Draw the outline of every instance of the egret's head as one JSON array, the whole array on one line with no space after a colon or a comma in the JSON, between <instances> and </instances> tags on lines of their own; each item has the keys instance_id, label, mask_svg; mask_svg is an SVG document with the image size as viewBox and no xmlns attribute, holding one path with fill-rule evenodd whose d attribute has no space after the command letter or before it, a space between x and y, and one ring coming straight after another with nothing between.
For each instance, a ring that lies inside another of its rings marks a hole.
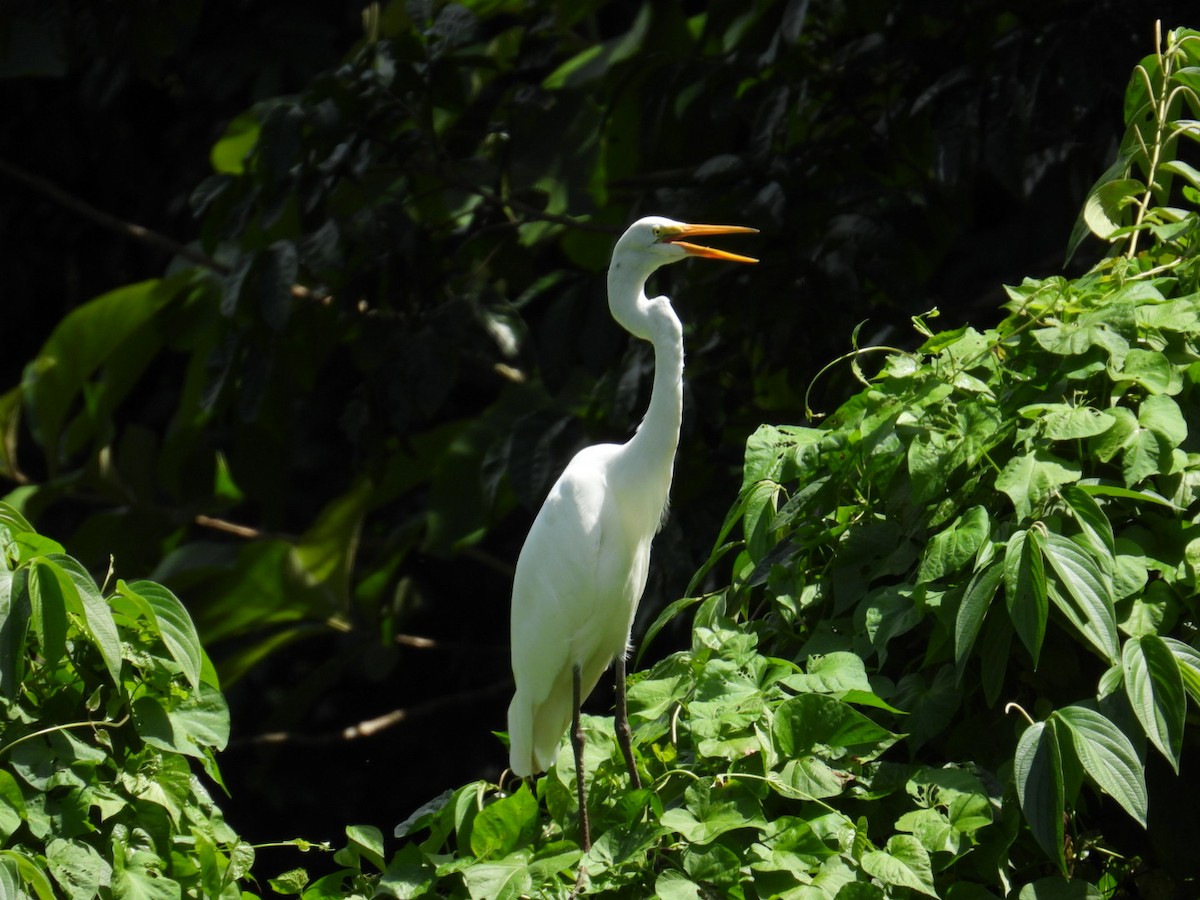
<instances>
[{"instance_id":1,"label":"egret's head","mask_svg":"<svg viewBox=\"0 0 1200 900\"><path fill-rule=\"evenodd\" d=\"M614 249L612 263L614 267L629 265L640 272L648 273L659 267L692 256L755 264L756 259L690 243L687 239L700 236L739 233L755 233L757 229L741 226L688 224L661 217L646 217L635 222L619 239Z\"/></svg>"}]
</instances>

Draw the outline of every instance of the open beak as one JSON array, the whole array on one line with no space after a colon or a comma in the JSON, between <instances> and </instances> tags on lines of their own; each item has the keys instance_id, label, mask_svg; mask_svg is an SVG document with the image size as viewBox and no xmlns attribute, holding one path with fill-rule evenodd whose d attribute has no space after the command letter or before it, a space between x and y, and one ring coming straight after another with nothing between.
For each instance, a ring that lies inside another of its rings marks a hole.
<instances>
[{"instance_id":1,"label":"open beak","mask_svg":"<svg viewBox=\"0 0 1200 900\"><path fill-rule=\"evenodd\" d=\"M663 243L671 243L683 249L690 256L746 263L758 263L757 259L691 243L684 239L701 236L740 233L757 233L758 229L742 226L693 224L685 224L667 229L659 240Z\"/></svg>"}]
</instances>

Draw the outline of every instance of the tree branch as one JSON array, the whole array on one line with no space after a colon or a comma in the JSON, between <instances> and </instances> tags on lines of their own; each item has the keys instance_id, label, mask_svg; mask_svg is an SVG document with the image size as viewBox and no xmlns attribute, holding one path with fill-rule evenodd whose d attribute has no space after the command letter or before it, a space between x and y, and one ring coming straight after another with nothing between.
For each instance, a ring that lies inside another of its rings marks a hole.
<instances>
[{"instance_id":1,"label":"tree branch","mask_svg":"<svg viewBox=\"0 0 1200 900\"><path fill-rule=\"evenodd\" d=\"M85 201L67 192L45 178L35 175L0 158L0 173L106 229L132 238L160 250L183 258L224 277L231 273L229 268L208 256L173 239L140 225L122 220L93 206Z\"/></svg>"},{"instance_id":2,"label":"tree branch","mask_svg":"<svg viewBox=\"0 0 1200 900\"><path fill-rule=\"evenodd\" d=\"M413 707L397 709L383 715L362 721L339 730L317 734L306 734L283 731L265 733L230 742L232 746L289 744L296 745L324 745L370 737L404 722L429 715L448 707L477 702L508 692L513 688L507 680L480 689L444 696Z\"/></svg>"}]
</instances>

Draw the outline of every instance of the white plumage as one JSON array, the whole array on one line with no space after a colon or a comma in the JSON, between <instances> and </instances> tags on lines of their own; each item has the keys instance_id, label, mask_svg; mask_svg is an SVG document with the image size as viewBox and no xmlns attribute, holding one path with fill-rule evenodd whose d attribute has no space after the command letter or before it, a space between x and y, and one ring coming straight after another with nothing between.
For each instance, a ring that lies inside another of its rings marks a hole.
<instances>
[{"instance_id":1,"label":"white plumage","mask_svg":"<svg viewBox=\"0 0 1200 900\"><path fill-rule=\"evenodd\" d=\"M736 226L689 225L653 216L637 221L616 243L608 276L609 306L616 321L635 336L653 343L656 369L651 399L644 421L627 443L590 446L576 454L550 491L531 528L517 563L512 604L512 666L517 689L508 711L511 770L522 778L545 770L556 756L558 743L574 717L573 670L579 668L580 699L587 697L614 658L627 654L631 627L646 583L651 545L667 504L682 412L683 344L681 326L666 297L647 298L643 290L648 277L660 266L693 256L748 262L756 260L684 242L683 237L755 230Z\"/></svg>"}]
</instances>

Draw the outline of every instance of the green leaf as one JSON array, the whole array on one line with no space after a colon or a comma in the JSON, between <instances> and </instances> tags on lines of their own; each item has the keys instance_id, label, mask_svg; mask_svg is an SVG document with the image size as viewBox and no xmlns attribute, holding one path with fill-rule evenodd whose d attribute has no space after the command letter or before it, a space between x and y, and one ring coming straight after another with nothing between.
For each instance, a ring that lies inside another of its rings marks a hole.
<instances>
[{"instance_id":1,"label":"green leaf","mask_svg":"<svg viewBox=\"0 0 1200 900\"><path fill-rule=\"evenodd\" d=\"M1008 495L1013 503L1019 519L1023 520L1033 515L1035 509L1039 511L1058 487L1078 480L1082 472L1076 464L1053 456L1040 448L1032 453L1012 457L995 479L995 488Z\"/></svg>"},{"instance_id":2,"label":"green leaf","mask_svg":"<svg viewBox=\"0 0 1200 900\"><path fill-rule=\"evenodd\" d=\"M385 850L383 836L380 830L374 826L364 825L351 825L344 828L348 843L347 849L351 851L358 856L365 858L377 869L381 871L386 867L384 857Z\"/></svg>"},{"instance_id":3,"label":"green leaf","mask_svg":"<svg viewBox=\"0 0 1200 900\"><path fill-rule=\"evenodd\" d=\"M1021 890L1017 900L1104 900L1105 895L1095 887L1082 879L1076 878L1068 879L1062 876L1050 876L1026 885Z\"/></svg>"},{"instance_id":4,"label":"green leaf","mask_svg":"<svg viewBox=\"0 0 1200 900\"><path fill-rule=\"evenodd\" d=\"M390 861L386 869L380 877L378 894L393 897L399 900L413 900L427 894L430 890L436 873L434 866L429 863L418 845L410 842L403 845ZM577 850L572 860L577 862L579 854Z\"/></svg>"},{"instance_id":5,"label":"green leaf","mask_svg":"<svg viewBox=\"0 0 1200 900\"><path fill-rule=\"evenodd\" d=\"M983 506L977 505L968 510L950 526L933 537L922 556L917 576L917 583L935 581L956 572L971 560L989 534L990 524L987 512Z\"/></svg>"},{"instance_id":6,"label":"green leaf","mask_svg":"<svg viewBox=\"0 0 1200 900\"><path fill-rule=\"evenodd\" d=\"M479 862L464 869L461 874L471 900L518 900L529 895L532 885L532 880L527 867L530 854L528 850L524 850L500 860Z\"/></svg>"},{"instance_id":7,"label":"green leaf","mask_svg":"<svg viewBox=\"0 0 1200 900\"><path fill-rule=\"evenodd\" d=\"M1138 411L1138 424L1159 438L1166 450L1176 447L1184 441L1188 434L1188 426L1177 402L1169 396L1161 395L1151 395L1143 400Z\"/></svg>"},{"instance_id":8,"label":"green leaf","mask_svg":"<svg viewBox=\"0 0 1200 900\"><path fill-rule=\"evenodd\" d=\"M816 753L834 760L851 755L862 762L875 758L896 742L897 737L841 700L823 694L803 694L784 701L777 709L772 727L777 749L784 756L792 759Z\"/></svg>"},{"instance_id":9,"label":"green leaf","mask_svg":"<svg viewBox=\"0 0 1200 900\"><path fill-rule=\"evenodd\" d=\"M237 116L229 122L222 137L215 143L210 152L210 161L215 172L224 174L241 175L245 170L245 162L257 143L261 130L261 125L255 112L249 111Z\"/></svg>"},{"instance_id":10,"label":"green leaf","mask_svg":"<svg viewBox=\"0 0 1200 900\"><path fill-rule=\"evenodd\" d=\"M870 850L863 854L861 861L863 871L889 885L911 889L929 896L938 897L933 882L932 869L928 853L916 837L902 834L890 837L885 850Z\"/></svg>"},{"instance_id":11,"label":"green leaf","mask_svg":"<svg viewBox=\"0 0 1200 900\"><path fill-rule=\"evenodd\" d=\"M196 629L185 607L171 591L159 584L148 581L136 581L128 584L118 579L117 594L133 602L163 642L171 656L180 667L193 689L199 689L201 678L202 654L200 642Z\"/></svg>"},{"instance_id":12,"label":"green leaf","mask_svg":"<svg viewBox=\"0 0 1200 900\"><path fill-rule=\"evenodd\" d=\"M976 640L1005 571L1004 565L994 562L986 568L975 573L969 582L958 608L955 623L955 659L958 684L961 681Z\"/></svg>"},{"instance_id":13,"label":"green leaf","mask_svg":"<svg viewBox=\"0 0 1200 900\"><path fill-rule=\"evenodd\" d=\"M1118 372L1110 360L1110 376L1113 382L1118 384L1128 382L1139 386L1151 394L1177 393L1182 385L1181 376L1164 354L1158 351L1133 348L1126 354Z\"/></svg>"},{"instance_id":14,"label":"green leaf","mask_svg":"<svg viewBox=\"0 0 1200 900\"><path fill-rule=\"evenodd\" d=\"M1065 874L1066 864L1064 852L1064 783L1061 753L1053 721L1032 724L1020 737L1014 757L1014 776L1021 808L1037 842Z\"/></svg>"},{"instance_id":15,"label":"green leaf","mask_svg":"<svg viewBox=\"0 0 1200 900\"><path fill-rule=\"evenodd\" d=\"M1111 721L1100 713L1084 706L1072 705L1056 711L1052 716L1066 726L1076 754L1085 771L1102 791L1114 799L1140 824L1145 828L1148 800L1143 766L1134 747L1125 734Z\"/></svg>"},{"instance_id":16,"label":"green leaf","mask_svg":"<svg viewBox=\"0 0 1200 900\"><path fill-rule=\"evenodd\" d=\"M1021 408L1018 413L1025 416L1037 415L1043 435L1050 440L1076 440L1095 436L1103 433L1115 425L1115 418L1111 415L1091 407L1078 407L1063 403L1056 404L1035 404Z\"/></svg>"},{"instance_id":17,"label":"green leaf","mask_svg":"<svg viewBox=\"0 0 1200 900\"><path fill-rule=\"evenodd\" d=\"M59 445L63 430L85 384L100 367L115 357L174 295L181 281L176 279L152 280L120 287L73 310L58 324L36 357L25 369L22 387L30 430L53 464L65 449ZM142 342L150 341L149 335L142 335Z\"/></svg>"},{"instance_id":18,"label":"green leaf","mask_svg":"<svg viewBox=\"0 0 1200 900\"><path fill-rule=\"evenodd\" d=\"M56 895L49 877L33 858L21 850L9 848L0 849L0 865L10 872L15 870L17 878L26 888L31 888L40 900L55 900Z\"/></svg>"},{"instance_id":19,"label":"green leaf","mask_svg":"<svg viewBox=\"0 0 1200 900\"><path fill-rule=\"evenodd\" d=\"M112 867L92 846L81 841L53 838L46 845L46 860L53 878L63 889L68 897L89 900L96 895L101 887L106 887L111 883Z\"/></svg>"},{"instance_id":20,"label":"green leaf","mask_svg":"<svg viewBox=\"0 0 1200 900\"><path fill-rule=\"evenodd\" d=\"M80 615L90 637L100 653L114 684L121 686L122 654L121 641L109 603L103 598L90 575L74 558L54 553L42 560L46 569L54 574L57 579L68 609Z\"/></svg>"},{"instance_id":21,"label":"green leaf","mask_svg":"<svg viewBox=\"0 0 1200 900\"><path fill-rule=\"evenodd\" d=\"M845 692L854 691L872 692L863 659L852 652L839 651L821 655L812 655L805 662L805 673L786 676L780 682L788 687L801 692L815 692L832 694L842 699Z\"/></svg>"},{"instance_id":22,"label":"green leaf","mask_svg":"<svg viewBox=\"0 0 1200 900\"><path fill-rule=\"evenodd\" d=\"M301 894L309 883L309 874L304 868L295 868L282 873L278 876L268 879L268 884L275 893L286 895L293 894Z\"/></svg>"},{"instance_id":23,"label":"green leaf","mask_svg":"<svg viewBox=\"0 0 1200 900\"><path fill-rule=\"evenodd\" d=\"M1048 597L1041 544L1038 531L1017 530L1009 539L1003 561L1006 604L1014 629L1030 654L1035 670L1037 667L1048 618Z\"/></svg>"},{"instance_id":24,"label":"green leaf","mask_svg":"<svg viewBox=\"0 0 1200 900\"><path fill-rule=\"evenodd\" d=\"M661 818L662 826L678 833L690 842L704 844L729 831L744 828L760 828L765 825L759 801L742 785L714 786L705 781L692 783L686 790L684 807L665 810Z\"/></svg>"},{"instance_id":25,"label":"green leaf","mask_svg":"<svg viewBox=\"0 0 1200 900\"><path fill-rule=\"evenodd\" d=\"M1154 634L1126 640L1121 656L1126 692L1132 707L1147 736L1178 772L1183 738L1186 704L1183 678L1175 656L1165 642Z\"/></svg>"},{"instance_id":26,"label":"green leaf","mask_svg":"<svg viewBox=\"0 0 1200 900\"><path fill-rule=\"evenodd\" d=\"M46 663L52 670L65 655L67 628L67 606L57 574L51 566L43 562L35 562L30 566L28 587L32 610L32 625Z\"/></svg>"},{"instance_id":27,"label":"green leaf","mask_svg":"<svg viewBox=\"0 0 1200 900\"><path fill-rule=\"evenodd\" d=\"M1087 640L1111 662L1116 662L1120 655L1113 602L1111 578L1100 569L1094 558L1073 541L1054 532L1047 531L1042 542L1042 553L1056 576L1054 585L1061 590L1050 590L1051 599Z\"/></svg>"},{"instance_id":28,"label":"green leaf","mask_svg":"<svg viewBox=\"0 0 1200 900\"><path fill-rule=\"evenodd\" d=\"M1120 178L1097 185L1086 198L1082 214L1082 218L1091 232L1102 240L1109 241L1113 240L1128 218L1126 211L1146 190L1145 185L1136 179L1128 178Z\"/></svg>"},{"instance_id":29,"label":"green leaf","mask_svg":"<svg viewBox=\"0 0 1200 900\"><path fill-rule=\"evenodd\" d=\"M1179 668L1185 689L1195 703L1200 704L1200 652L1193 647L1176 639L1163 636L1163 640L1175 658Z\"/></svg>"},{"instance_id":30,"label":"green leaf","mask_svg":"<svg viewBox=\"0 0 1200 900\"><path fill-rule=\"evenodd\" d=\"M530 841L538 828L538 803L523 781L516 792L484 807L475 818L470 837L471 852L479 859L505 857L519 846Z\"/></svg>"},{"instance_id":31,"label":"green leaf","mask_svg":"<svg viewBox=\"0 0 1200 900\"><path fill-rule=\"evenodd\" d=\"M1093 496L1078 485L1070 485L1061 492L1068 509L1080 527L1087 547L1097 559L1111 571L1116 551L1112 524Z\"/></svg>"},{"instance_id":32,"label":"green leaf","mask_svg":"<svg viewBox=\"0 0 1200 900\"><path fill-rule=\"evenodd\" d=\"M229 734L229 715L223 694L203 681L197 691L183 697L144 695L135 700L132 708L134 723L139 735L151 746L204 759L206 748L225 749Z\"/></svg>"},{"instance_id":33,"label":"green leaf","mask_svg":"<svg viewBox=\"0 0 1200 900\"><path fill-rule=\"evenodd\" d=\"M685 874L675 869L666 869L659 874L655 882L655 895L662 900L701 900L702 896L699 886Z\"/></svg>"}]
</instances>

